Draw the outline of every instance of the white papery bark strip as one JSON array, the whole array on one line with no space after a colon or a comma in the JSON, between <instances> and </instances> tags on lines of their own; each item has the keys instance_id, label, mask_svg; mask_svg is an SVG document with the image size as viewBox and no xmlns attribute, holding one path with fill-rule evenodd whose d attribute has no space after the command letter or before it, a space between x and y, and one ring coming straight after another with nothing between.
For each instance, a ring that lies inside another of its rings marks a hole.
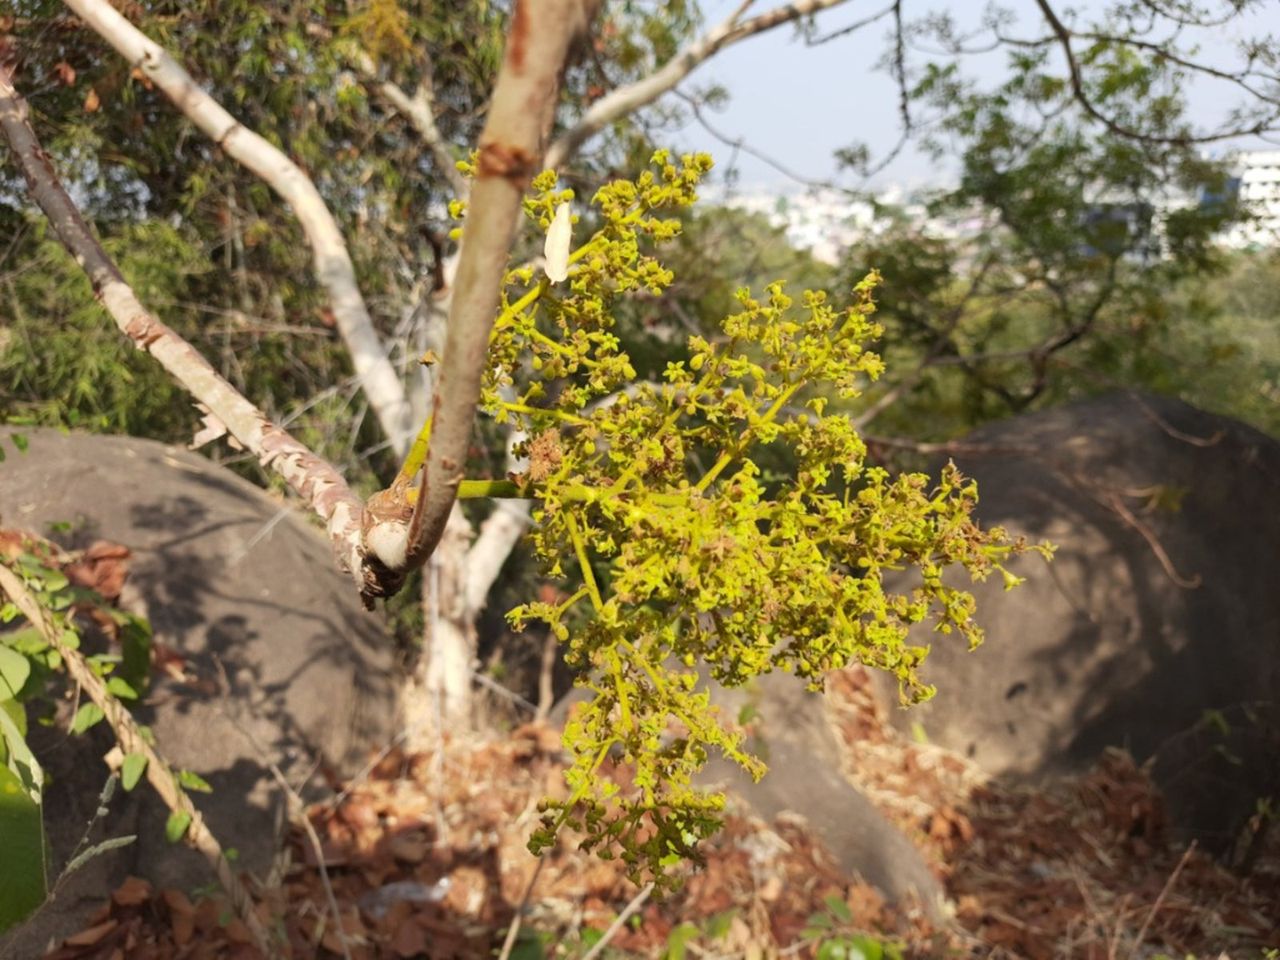
<instances>
[{"instance_id":1,"label":"white papery bark strip","mask_svg":"<svg viewBox=\"0 0 1280 960\"><path fill-rule=\"evenodd\" d=\"M89 278L96 296L125 335L150 354L246 448L256 454L263 465L279 474L326 523L328 533L343 564L362 585L361 523L362 504L335 469L272 422L230 384L194 348L145 308L100 244L59 181L29 123L26 104L13 87L9 70L0 64L0 126L25 176L30 192L48 218L56 234Z\"/></svg>"},{"instance_id":2,"label":"white papery bark strip","mask_svg":"<svg viewBox=\"0 0 1280 960\"><path fill-rule=\"evenodd\" d=\"M227 154L272 187L291 206L313 250L316 277L329 296L337 328L351 356L354 369L383 430L398 450L406 449L415 431L405 390L374 327L356 281L354 268L342 233L311 179L281 151L238 121L194 81L177 61L103 0L64 0L65 4L163 92L179 110Z\"/></svg>"}]
</instances>

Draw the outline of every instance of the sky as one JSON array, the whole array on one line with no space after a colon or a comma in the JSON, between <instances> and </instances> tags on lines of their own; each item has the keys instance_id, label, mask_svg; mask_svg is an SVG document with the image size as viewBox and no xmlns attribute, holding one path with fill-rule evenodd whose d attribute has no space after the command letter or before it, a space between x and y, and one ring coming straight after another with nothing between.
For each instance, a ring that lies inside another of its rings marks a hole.
<instances>
[{"instance_id":1,"label":"sky","mask_svg":"<svg viewBox=\"0 0 1280 960\"><path fill-rule=\"evenodd\" d=\"M686 79L679 89L689 91L719 84L731 94L727 107L703 114L718 133L764 152L803 179L828 180L838 176L832 152L859 139L872 147L874 161L896 142L899 129L896 86L884 70L877 68L889 35L889 20L882 20L858 32L820 46L808 47L788 24L721 50ZM1234 62L1234 44L1240 34L1280 33L1280 0L1267 0L1232 28L1201 32L1199 59L1223 68ZM908 149L871 182L870 187L945 185L954 171L918 151ZM1237 100L1221 83L1198 83L1189 92L1191 118L1208 128ZM710 151L723 169L735 151L695 122L671 136L679 147ZM797 182L757 159L739 152L736 159L741 184L784 188ZM882 4L857 0L818 15L819 33L835 30L879 10ZM1003 0L1003 5L1017 12L1021 35L1041 35L1045 28L1033 0ZM965 69L983 82L998 83L1003 72L1004 53L968 58ZM706 23L719 23L737 6L740 0L705 0ZM1211 147L1219 154L1233 147L1243 149L1277 148L1277 144L1250 138ZM1071 4L1085 19L1108 6L1103 0L1075 0ZM973 0L945 4L953 11L965 10L975 24L984 5ZM773 7L776 2L761 0L747 16ZM841 183L860 187L861 181L847 174ZM944 6L919 2L917 11ZM1203 0L1218 7L1224 0ZM916 52L917 63L928 55Z\"/></svg>"}]
</instances>

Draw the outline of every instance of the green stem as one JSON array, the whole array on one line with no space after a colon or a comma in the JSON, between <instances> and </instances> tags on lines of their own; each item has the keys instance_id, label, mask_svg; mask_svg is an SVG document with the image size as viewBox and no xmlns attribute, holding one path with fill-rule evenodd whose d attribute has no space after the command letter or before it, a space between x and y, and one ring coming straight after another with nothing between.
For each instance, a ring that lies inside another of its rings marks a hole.
<instances>
[{"instance_id":1,"label":"green stem","mask_svg":"<svg viewBox=\"0 0 1280 960\"><path fill-rule=\"evenodd\" d=\"M552 408L534 407L526 404L510 402L501 402L502 408L511 412L532 415L547 415L568 423L579 426L588 426L591 421L587 418Z\"/></svg>"},{"instance_id":2,"label":"green stem","mask_svg":"<svg viewBox=\"0 0 1280 960\"><path fill-rule=\"evenodd\" d=\"M598 614L602 609L604 604L587 555L585 541L572 514L566 511L565 516L566 525L582 572L584 583L588 590L595 610Z\"/></svg>"},{"instance_id":3,"label":"green stem","mask_svg":"<svg viewBox=\"0 0 1280 960\"><path fill-rule=\"evenodd\" d=\"M698 483L695 488L699 492L703 492L733 460L740 456L747 445L747 437L752 425L748 425L743 437L731 450L724 451L710 470ZM759 424L771 423L800 388L802 384L797 382L787 387L778 397L768 410L760 417Z\"/></svg>"}]
</instances>

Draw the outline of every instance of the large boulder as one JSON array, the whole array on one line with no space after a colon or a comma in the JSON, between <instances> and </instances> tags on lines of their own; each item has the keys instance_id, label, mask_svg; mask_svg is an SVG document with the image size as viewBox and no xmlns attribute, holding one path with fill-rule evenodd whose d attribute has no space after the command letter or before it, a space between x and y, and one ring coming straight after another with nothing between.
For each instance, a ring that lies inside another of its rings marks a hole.
<instances>
[{"instance_id":1,"label":"large boulder","mask_svg":"<svg viewBox=\"0 0 1280 960\"><path fill-rule=\"evenodd\" d=\"M1212 711L1236 717L1238 704L1276 702L1280 688L1280 442L1239 423L1166 398L1117 392L1093 400L999 422L975 432L959 444L953 459L980 487L980 521L1059 546L1050 566L1028 556L1015 566L1028 583L1007 594L997 577L975 589L987 642L972 654L955 642L920 631L918 639L934 644L924 673L939 689L935 700L897 715L903 726L920 724L930 739L969 755L991 773L1029 778L1082 769L1108 746L1126 747L1141 761L1176 742L1181 752L1206 739L1186 736ZM1255 776L1275 769L1275 755L1267 750L1236 765L1240 803L1223 805L1214 823L1198 805L1193 831L1226 844L1246 808L1269 787ZM1176 817L1181 799L1204 788L1169 778L1166 791ZM1261 735L1237 738L1241 751L1273 740Z\"/></svg>"},{"instance_id":2,"label":"large boulder","mask_svg":"<svg viewBox=\"0 0 1280 960\"><path fill-rule=\"evenodd\" d=\"M198 772L213 788L212 794L194 796L216 836L240 853L240 866L264 874L275 856L283 799L269 767L273 764L304 793L327 775L353 772L369 749L393 737L397 690L391 646L381 620L363 611L350 578L340 574L326 540L297 509L186 449L138 439L26 430L30 449L17 455L1 430L0 439L10 453L0 467L0 526L47 534L53 523L66 532L52 536L72 548L103 539L130 548L130 572L122 603L149 617L157 644L181 666L182 679L159 672L139 717L153 729L161 752L177 766ZM166 845L163 836L164 811L146 789L125 797L117 795L104 828L108 836L136 832L138 840L101 863L95 877L61 891L57 903L74 903L77 885L88 895L101 895L101 884L131 871L164 885L208 882L207 868L192 851ZM100 758L110 738L97 729L84 738L49 733L35 743L51 773L46 801L55 871L89 824L107 771ZM46 922L41 937L60 930Z\"/></svg>"}]
</instances>

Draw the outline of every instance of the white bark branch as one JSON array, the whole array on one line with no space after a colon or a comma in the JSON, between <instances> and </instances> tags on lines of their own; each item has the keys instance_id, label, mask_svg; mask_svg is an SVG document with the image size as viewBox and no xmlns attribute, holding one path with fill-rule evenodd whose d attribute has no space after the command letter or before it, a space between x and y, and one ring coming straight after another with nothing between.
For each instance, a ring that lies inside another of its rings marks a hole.
<instances>
[{"instance_id":1,"label":"white bark branch","mask_svg":"<svg viewBox=\"0 0 1280 960\"><path fill-rule=\"evenodd\" d=\"M493 510L481 525L479 533L466 556L465 571L467 604L474 616L485 606L485 601L505 562L527 528L530 520L530 503L522 500L498 500Z\"/></svg>"},{"instance_id":2,"label":"white bark branch","mask_svg":"<svg viewBox=\"0 0 1280 960\"><path fill-rule=\"evenodd\" d=\"M383 430L398 451L406 449L414 434L406 393L373 324L356 281L354 268L342 233L311 179L281 151L239 122L203 89L170 54L135 27L105 0L64 0L66 5L162 91L178 109L227 154L268 184L292 207L313 250L317 279L328 293L338 329L351 356L354 370Z\"/></svg>"},{"instance_id":3,"label":"white bark branch","mask_svg":"<svg viewBox=\"0 0 1280 960\"><path fill-rule=\"evenodd\" d=\"M434 90L431 79L429 62L425 63L423 79L412 97L394 82L381 79L372 58L362 51L356 57L356 67L392 107L403 116L430 151L438 171L446 180L457 198L462 199L468 195L469 185L456 166L456 160L436 123L434 112Z\"/></svg>"},{"instance_id":4,"label":"white bark branch","mask_svg":"<svg viewBox=\"0 0 1280 960\"><path fill-rule=\"evenodd\" d=\"M818 12L841 5L849 0L797 0L744 21L742 15L750 4L748 0L738 7L732 15L691 43L655 72L635 82L616 89L592 104L576 125L556 140L547 153L546 166L557 170L578 151L583 143L610 124L653 102L672 89L700 65L720 50L749 37Z\"/></svg>"},{"instance_id":5,"label":"white bark branch","mask_svg":"<svg viewBox=\"0 0 1280 960\"><path fill-rule=\"evenodd\" d=\"M328 534L343 564L364 588L361 537L362 504L336 470L268 419L265 414L248 401L189 344L142 305L110 256L105 252L58 179L29 124L26 104L12 86L10 70L0 63L0 125L37 204L44 211L58 237L90 279L95 295L128 338L151 355L245 447L256 454L263 465L279 474L327 524Z\"/></svg>"}]
</instances>

